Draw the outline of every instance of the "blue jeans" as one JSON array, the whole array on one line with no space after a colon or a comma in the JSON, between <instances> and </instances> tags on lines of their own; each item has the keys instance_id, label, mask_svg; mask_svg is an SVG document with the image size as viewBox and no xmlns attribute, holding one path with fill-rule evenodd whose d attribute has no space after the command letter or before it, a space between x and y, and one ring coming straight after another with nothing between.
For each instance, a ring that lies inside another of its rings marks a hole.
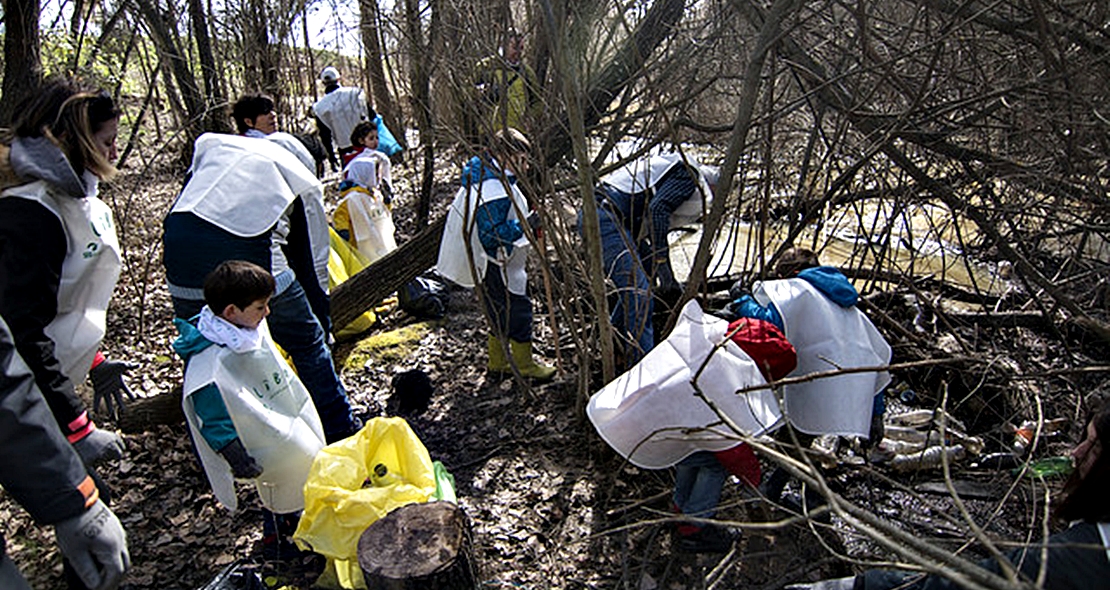
<instances>
[{"instance_id":1,"label":"blue jeans","mask_svg":"<svg viewBox=\"0 0 1110 590\"><path fill-rule=\"evenodd\" d=\"M482 285L485 305L493 324L493 335L506 336L515 342L531 342L532 336L533 310L530 298L526 295L517 295L509 292L502 277L501 267L489 262Z\"/></svg>"},{"instance_id":2,"label":"blue jeans","mask_svg":"<svg viewBox=\"0 0 1110 590\"><path fill-rule=\"evenodd\" d=\"M618 288L616 303L611 311L611 320L618 333L627 340L626 353L626 367L634 366L654 345L654 335L652 322L653 310L653 301L648 275L645 269L641 251L642 247L622 224L620 217L607 206L599 206L598 210L603 262L607 275Z\"/></svg>"},{"instance_id":3,"label":"blue jeans","mask_svg":"<svg viewBox=\"0 0 1110 590\"><path fill-rule=\"evenodd\" d=\"M697 451L676 464L674 503L683 515L710 518L714 516L727 475L726 470L713 453L706 451Z\"/></svg>"},{"instance_id":4,"label":"blue jeans","mask_svg":"<svg viewBox=\"0 0 1110 590\"><path fill-rule=\"evenodd\" d=\"M310 394L321 420L327 441L334 442L354 433L356 426L346 392L335 370L333 359L324 332L312 311L303 289L297 280L287 288L272 298L269 305L271 313L267 320L268 326L274 341L289 354L301 380ZM174 311L178 318L189 319L198 314L204 302L177 298L172 298Z\"/></svg>"}]
</instances>

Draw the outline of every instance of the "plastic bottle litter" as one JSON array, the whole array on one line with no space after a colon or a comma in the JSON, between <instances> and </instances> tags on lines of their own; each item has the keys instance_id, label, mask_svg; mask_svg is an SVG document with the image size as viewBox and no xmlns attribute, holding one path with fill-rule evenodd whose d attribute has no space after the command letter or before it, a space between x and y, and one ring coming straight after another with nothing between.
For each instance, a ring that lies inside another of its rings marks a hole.
<instances>
[{"instance_id":1,"label":"plastic bottle litter","mask_svg":"<svg viewBox=\"0 0 1110 590\"><path fill-rule=\"evenodd\" d=\"M389 471L387 467L382 463L378 463L374 467L369 478L374 487L386 487L392 485L398 484L403 482L402 478L398 475Z\"/></svg>"},{"instance_id":2,"label":"plastic bottle litter","mask_svg":"<svg viewBox=\"0 0 1110 590\"><path fill-rule=\"evenodd\" d=\"M1031 462L1028 467L1026 474L1030 477L1042 477L1046 478L1055 477L1065 477L1071 474L1074 468L1073 462L1071 458L1066 456L1057 456L1043 459ZM1015 474L1020 473L1021 467L1013 469Z\"/></svg>"},{"instance_id":3,"label":"plastic bottle litter","mask_svg":"<svg viewBox=\"0 0 1110 590\"><path fill-rule=\"evenodd\" d=\"M942 457L947 456L949 462L961 461L967 452L961 444L948 447L932 446L919 452L895 455L890 462L891 468L899 472L915 471L936 468L942 466Z\"/></svg>"},{"instance_id":4,"label":"plastic bottle litter","mask_svg":"<svg viewBox=\"0 0 1110 590\"><path fill-rule=\"evenodd\" d=\"M1018 457L1023 457L1035 434L1036 430L1036 422L1026 420L1015 429L1013 441L1011 447L1014 454Z\"/></svg>"}]
</instances>

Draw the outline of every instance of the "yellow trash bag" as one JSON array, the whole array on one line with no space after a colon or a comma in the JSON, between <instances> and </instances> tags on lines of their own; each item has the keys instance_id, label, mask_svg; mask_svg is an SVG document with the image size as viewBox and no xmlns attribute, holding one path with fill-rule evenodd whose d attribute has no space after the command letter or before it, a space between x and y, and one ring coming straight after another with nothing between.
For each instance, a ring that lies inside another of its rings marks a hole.
<instances>
[{"instance_id":1,"label":"yellow trash bag","mask_svg":"<svg viewBox=\"0 0 1110 590\"><path fill-rule=\"evenodd\" d=\"M327 446L318 453L312 465L305 487L305 508L293 539L303 549L310 549L328 558L328 569L317 584L322 584L334 572L338 586L344 588L366 588L357 559L358 539L368 526L394 509L412 503L430 501L438 491L435 468L425 447L403 418L374 418L356 435ZM378 464L383 464L390 474L399 476L402 481L381 487L373 485L372 472Z\"/></svg>"},{"instance_id":2,"label":"yellow trash bag","mask_svg":"<svg viewBox=\"0 0 1110 590\"><path fill-rule=\"evenodd\" d=\"M333 229L329 227L330 248L328 265L329 287L333 289L367 266L369 262ZM373 310L369 310L358 317L342 328L332 327L337 337L343 337L355 335L365 331L376 323L376 317Z\"/></svg>"}]
</instances>

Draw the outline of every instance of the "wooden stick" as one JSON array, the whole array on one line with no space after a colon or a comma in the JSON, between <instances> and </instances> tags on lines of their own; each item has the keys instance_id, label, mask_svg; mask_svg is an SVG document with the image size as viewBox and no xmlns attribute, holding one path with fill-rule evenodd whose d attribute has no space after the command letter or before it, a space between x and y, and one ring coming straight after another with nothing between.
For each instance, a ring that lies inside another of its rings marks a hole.
<instances>
[{"instance_id":1,"label":"wooden stick","mask_svg":"<svg viewBox=\"0 0 1110 590\"><path fill-rule=\"evenodd\" d=\"M540 264L541 271L548 308L549 320L553 334L555 348L556 366L559 374L564 374L559 335L556 320L553 293L549 271L546 262L546 243L544 234L540 231L536 237L538 242L540 252L542 253L543 259Z\"/></svg>"}]
</instances>

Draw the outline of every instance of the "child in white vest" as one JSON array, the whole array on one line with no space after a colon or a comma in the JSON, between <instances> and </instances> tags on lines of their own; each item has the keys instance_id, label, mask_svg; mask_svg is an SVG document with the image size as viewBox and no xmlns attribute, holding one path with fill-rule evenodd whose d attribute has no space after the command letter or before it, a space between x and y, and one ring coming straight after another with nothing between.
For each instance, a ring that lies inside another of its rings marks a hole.
<instances>
[{"instance_id":1,"label":"child in white vest","mask_svg":"<svg viewBox=\"0 0 1110 590\"><path fill-rule=\"evenodd\" d=\"M290 539L304 504L303 487L315 454L326 444L320 419L305 387L274 347L264 320L269 313L268 303L276 285L271 274L259 266L245 261L234 260L221 263L204 281L205 308L192 321L174 320L180 336L174 343L175 350L186 362L183 408L200 457L217 500L233 511L238 508L233 479L253 479L265 508L263 556L269 559L295 557L297 552Z\"/></svg>"},{"instance_id":2,"label":"child in white vest","mask_svg":"<svg viewBox=\"0 0 1110 590\"><path fill-rule=\"evenodd\" d=\"M344 179L340 186L342 199L333 216L333 224L337 232L372 263L396 248L395 229L390 208L392 196L390 161L383 153L377 150L379 141L377 127L371 122L362 122L355 127L350 137L352 144L362 149L344 168Z\"/></svg>"}]
</instances>

